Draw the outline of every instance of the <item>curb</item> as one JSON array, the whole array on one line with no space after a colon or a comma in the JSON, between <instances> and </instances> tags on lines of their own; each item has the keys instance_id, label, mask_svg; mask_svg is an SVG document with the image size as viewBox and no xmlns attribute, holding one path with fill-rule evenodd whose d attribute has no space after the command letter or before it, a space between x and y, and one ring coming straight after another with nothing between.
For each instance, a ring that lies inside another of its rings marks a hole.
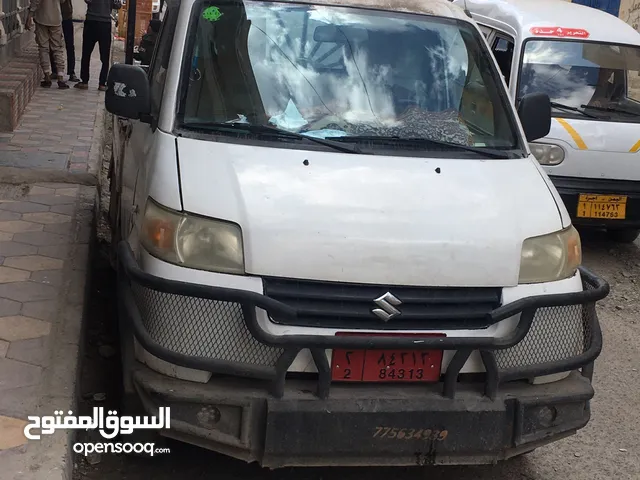
<instances>
[{"instance_id":1,"label":"curb","mask_svg":"<svg viewBox=\"0 0 640 480\"><path fill-rule=\"evenodd\" d=\"M104 100L102 100L97 104L96 120L95 118L93 139L90 147L88 161L88 174L93 177L99 178L102 156L104 139L105 135L106 111Z\"/></svg>"},{"instance_id":2,"label":"curb","mask_svg":"<svg viewBox=\"0 0 640 480\"><path fill-rule=\"evenodd\" d=\"M98 180L97 176L86 173L78 173L60 170L42 169L32 169L17 167L0 166L0 183L5 184L18 185L34 183L61 183L94 186L98 185Z\"/></svg>"}]
</instances>

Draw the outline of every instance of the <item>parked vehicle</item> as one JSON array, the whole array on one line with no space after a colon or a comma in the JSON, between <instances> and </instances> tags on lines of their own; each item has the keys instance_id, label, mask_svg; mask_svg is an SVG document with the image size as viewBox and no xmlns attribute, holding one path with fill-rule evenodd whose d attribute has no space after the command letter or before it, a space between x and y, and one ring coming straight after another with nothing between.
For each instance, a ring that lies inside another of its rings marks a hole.
<instances>
[{"instance_id":1,"label":"parked vehicle","mask_svg":"<svg viewBox=\"0 0 640 480\"><path fill-rule=\"evenodd\" d=\"M531 153L527 144L549 134L551 110L547 94L524 95L515 111L480 29L461 9L445 0L388 2L379 0L318 1L187 0L168 4L150 67L115 64L110 73L105 107L115 115L110 211L117 256L125 411L156 412L159 406L171 407L171 428L161 434L269 467L335 465L400 465L489 463L518 455L576 432L589 421L593 366L603 344L594 303L608 294L608 283L581 266L581 241L555 188Z\"/></svg>"},{"instance_id":2,"label":"parked vehicle","mask_svg":"<svg viewBox=\"0 0 640 480\"><path fill-rule=\"evenodd\" d=\"M600 10L572 3L546 0L455 0L456 5L466 6L485 34L516 103L525 95L534 92L548 93L552 101L553 119L549 136L530 144L532 151L552 179L576 225L606 228L611 238L623 242L634 242L640 233L640 34L622 20Z\"/></svg>"}]
</instances>

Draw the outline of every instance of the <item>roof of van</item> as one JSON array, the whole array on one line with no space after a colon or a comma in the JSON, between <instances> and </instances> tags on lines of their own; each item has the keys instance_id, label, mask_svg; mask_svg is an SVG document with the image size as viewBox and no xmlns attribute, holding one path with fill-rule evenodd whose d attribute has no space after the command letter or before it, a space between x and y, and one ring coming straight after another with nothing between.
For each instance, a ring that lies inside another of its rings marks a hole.
<instances>
[{"instance_id":1,"label":"roof of van","mask_svg":"<svg viewBox=\"0 0 640 480\"><path fill-rule=\"evenodd\" d=\"M546 36L551 37L559 37L558 33L546 34L544 29L538 31L538 35L532 34L532 29L539 27L553 27L573 30L577 38L607 42L640 45L640 34L624 21L608 13L594 8L559 0L466 0L467 7L472 14L477 14L506 23L519 32L523 38ZM464 5L464 0L455 0L456 5ZM588 38L582 31L588 32Z\"/></svg>"}]
</instances>

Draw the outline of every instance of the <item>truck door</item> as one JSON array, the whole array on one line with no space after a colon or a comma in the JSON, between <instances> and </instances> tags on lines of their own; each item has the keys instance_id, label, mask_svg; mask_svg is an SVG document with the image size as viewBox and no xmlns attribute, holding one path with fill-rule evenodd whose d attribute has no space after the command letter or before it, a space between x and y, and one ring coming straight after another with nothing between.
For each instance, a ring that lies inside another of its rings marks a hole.
<instances>
[{"instance_id":1,"label":"truck door","mask_svg":"<svg viewBox=\"0 0 640 480\"><path fill-rule=\"evenodd\" d=\"M151 165L150 153L154 146L165 83L166 76L177 19L178 10L176 5L168 6L159 34L150 66L148 72L150 85L151 103L151 117L144 122L139 120L124 120L130 123L127 127L130 133L124 140L124 155L122 163L121 206L121 217L120 226L121 237L126 239L136 234L134 227L138 224L138 220L142 214L147 196L147 172ZM130 245L138 245L135 240Z\"/></svg>"}]
</instances>

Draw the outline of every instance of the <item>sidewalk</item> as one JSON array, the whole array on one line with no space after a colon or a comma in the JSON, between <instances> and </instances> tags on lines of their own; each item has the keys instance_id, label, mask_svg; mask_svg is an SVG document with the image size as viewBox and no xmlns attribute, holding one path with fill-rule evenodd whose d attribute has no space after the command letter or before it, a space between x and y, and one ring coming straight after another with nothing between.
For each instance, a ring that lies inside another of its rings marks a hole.
<instances>
[{"instance_id":1,"label":"sidewalk","mask_svg":"<svg viewBox=\"0 0 640 480\"><path fill-rule=\"evenodd\" d=\"M85 91L73 88L73 83L69 90L60 90L55 86L49 89L38 87L22 118L20 126L12 133L0 133L0 167L14 167L63 171L70 173L90 173L95 175L98 161L98 152L90 150L96 131L99 136L103 124L104 106L104 92L97 91L100 66L98 46L96 45L91 62L89 90ZM80 60L82 44L82 24L75 24L76 75L80 76Z\"/></svg>"},{"instance_id":2,"label":"sidewalk","mask_svg":"<svg viewBox=\"0 0 640 480\"><path fill-rule=\"evenodd\" d=\"M93 227L97 178L102 152L104 117L104 93L97 91L99 64L97 45L92 62L92 73L89 91L48 89L38 87L18 129L13 134L0 134L0 480L54 480L71 479L73 429L42 436L41 440L27 440L23 432L28 415L53 415L53 410L76 411L76 387L82 348L82 328ZM76 24L77 75L81 48L82 24Z\"/></svg>"}]
</instances>

